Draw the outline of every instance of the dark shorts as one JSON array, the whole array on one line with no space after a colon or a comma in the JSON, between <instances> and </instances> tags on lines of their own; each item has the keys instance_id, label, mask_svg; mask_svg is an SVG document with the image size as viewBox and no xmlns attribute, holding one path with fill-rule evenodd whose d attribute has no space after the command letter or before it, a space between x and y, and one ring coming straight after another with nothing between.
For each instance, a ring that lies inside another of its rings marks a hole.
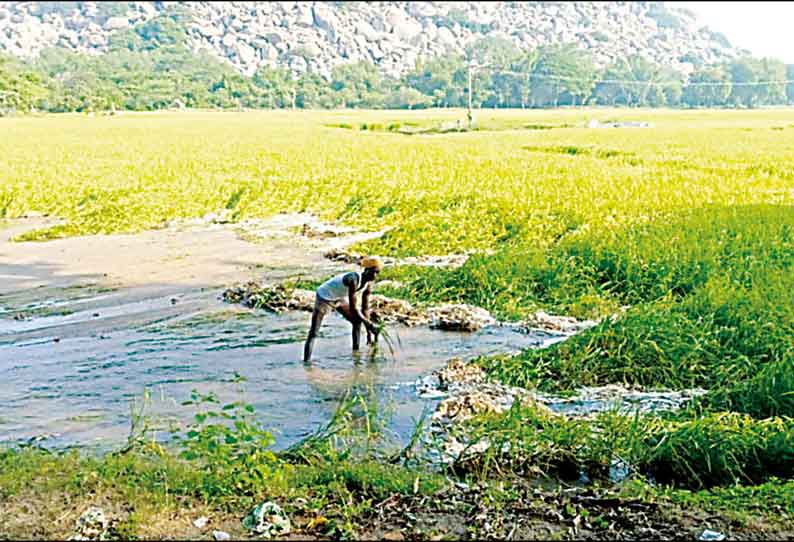
<instances>
[{"instance_id":1,"label":"dark shorts","mask_svg":"<svg viewBox=\"0 0 794 542\"><path fill-rule=\"evenodd\" d=\"M314 308L314 312L318 315L321 320L323 318L333 311L343 303L339 300L335 301L330 301L325 299L318 295L316 297Z\"/></svg>"}]
</instances>

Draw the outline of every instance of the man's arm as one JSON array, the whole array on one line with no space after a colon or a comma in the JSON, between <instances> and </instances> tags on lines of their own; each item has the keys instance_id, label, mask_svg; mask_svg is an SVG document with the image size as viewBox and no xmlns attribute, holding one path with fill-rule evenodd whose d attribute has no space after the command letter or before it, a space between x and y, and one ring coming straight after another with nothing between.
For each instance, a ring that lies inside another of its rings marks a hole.
<instances>
[{"instance_id":1,"label":"man's arm","mask_svg":"<svg viewBox=\"0 0 794 542\"><path fill-rule=\"evenodd\" d=\"M368 331L374 332L374 326L364 314L358 308L356 300L356 283L347 279L347 276L345 279L348 287L349 307L351 315L355 318L357 318L359 322L363 323ZM362 303L366 303L365 307L365 311L367 311L368 299ZM362 297L367 296L368 288L362 296Z\"/></svg>"},{"instance_id":2,"label":"man's arm","mask_svg":"<svg viewBox=\"0 0 794 542\"><path fill-rule=\"evenodd\" d=\"M364 289L362 293L362 311L363 315L366 319L370 319L369 302L371 286L370 282Z\"/></svg>"},{"instance_id":3,"label":"man's arm","mask_svg":"<svg viewBox=\"0 0 794 542\"><path fill-rule=\"evenodd\" d=\"M365 288L362 294L362 312L364 317L369 320L370 318L369 301L371 289L371 282ZM372 344L373 338L373 332L367 327L367 344Z\"/></svg>"}]
</instances>

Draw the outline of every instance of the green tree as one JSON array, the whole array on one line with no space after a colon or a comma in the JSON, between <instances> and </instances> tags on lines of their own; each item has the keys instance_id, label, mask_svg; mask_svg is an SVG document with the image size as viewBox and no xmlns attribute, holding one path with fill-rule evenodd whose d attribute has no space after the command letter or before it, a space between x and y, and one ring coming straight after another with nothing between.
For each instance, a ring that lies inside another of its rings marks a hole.
<instances>
[{"instance_id":1,"label":"green tree","mask_svg":"<svg viewBox=\"0 0 794 542\"><path fill-rule=\"evenodd\" d=\"M396 109L401 109L405 108L410 109L429 107L432 103L432 98L424 94L413 88L403 86L398 89L395 89L388 97L384 105L389 108Z\"/></svg>"},{"instance_id":2,"label":"green tree","mask_svg":"<svg viewBox=\"0 0 794 542\"><path fill-rule=\"evenodd\" d=\"M293 79L291 72L287 70L279 68L274 68L260 67L255 73L253 77L253 81L256 86L262 90L262 98L264 101L264 106L272 109L277 108L296 107L298 85L297 81Z\"/></svg>"},{"instance_id":3,"label":"green tree","mask_svg":"<svg viewBox=\"0 0 794 542\"><path fill-rule=\"evenodd\" d=\"M339 102L327 81L317 74L308 72L301 76L297 82L296 97L296 103L297 107L309 109L330 109L338 106Z\"/></svg>"},{"instance_id":4,"label":"green tree","mask_svg":"<svg viewBox=\"0 0 794 542\"><path fill-rule=\"evenodd\" d=\"M764 58L759 61L760 70L759 79L765 83L758 86L757 91L759 102L767 105L786 104L786 67L784 63L778 60L770 58Z\"/></svg>"},{"instance_id":5,"label":"green tree","mask_svg":"<svg viewBox=\"0 0 794 542\"><path fill-rule=\"evenodd\" d=\"M661 90L664 95L664 100L667 106L678 107L681 103L683 92L683 85L682 74L669 67L663 67L660 74L661 80Z\"/></svg>"},{"instance_id":6,"label":"green tree","mask_svg":"<svg viewBox=\"0 0 794 542\"><path fill-rule=\"evenodd\" d=\"M515 83L513 76L508 72L513 64L521 55L520 51L510 39L497 36L484 36L466 47L464 57L468 69L469 64L474 69L472 85L472 102L478 106L484 105L493 107L506 105Z\"/></svg>"},{"instance_id":7,"label":"green tree","mask_svg":"<svg viewBox=\"0 0 794 542\"><path fill-rule=\"evenodd\" d=\"M725 105L727 100L731 93L731 85L730 76L722 67L710 67L697 70L691 74L688 84L684 88L682 98L682 102L689 107L713 107Z\"/></svg>"},{"instance_id":8,"label":"green tree","mask_svg":"<svg viewBox=\"0 0 794 542\"><path fill-rule=\"evenodd\" d=\"M594 102L603 105L629 105L631 92L630 83L632 77L630 68L628 64L625 60L619 60L607 66L604 70L601 76L601 80L595 86L592 95Z\"/></svg>"},{"instance_id":9,"label":"green tree","mask_svg":"<svg viewBox=\"0 0 794 542\"><path fill-rule=\"evenodd\" d=\"M635 55L625 60L617 61L606 68L603 75L603 81L597 84L594 91L594 98L597 103L612 105L623 105L641 107L660 107L666 104L676 104L680 101L681 89L680 75L671 70L654 63L639 55Z\"/></svg>"},{"instance_id":10,"label":"green tree","mask_svg":"<svg viewBox=\"0 0 794 542\"><path fill-rule=\"evenodd\" d=\"M423 94L432 98L432 105L436 107L459 107L464 105L467 80L465 57L457 55L446 55L431 59L419 66L404 77L404 84L419 91Z\"/></svg>"},{"instance_id":11,"label":"green tree","mask_svg":"<svg viewBox=\"0 0 794 542\"><path fill-rule=\"evenodd\" d=\"M794 64L786 65L786 80L789 82L786 84L786 88L787 102L790 104L794 104Z\"/></svg>"},{"instance_id":12,"label":"green tree","mask_svg":"<svg viewBox=\"0 0 794 542\"><path fill-rule=\"evenodd\" d=\"M538 52L538 58L533 67L530 78L530 91L529 96L531 104L536 107L552 105L556 107L561 103L580 104L592 93L595 83L597 72L591 57L587 52L570 45L541 47Z\"/></svg>"},{"instance_id":13,"label":"green tree","mask_svg":"<svg viewBox=\"0 0 794 542\"><path fill-rule=\"evenodd\" d=\"M758 82L761 74L761 66L757 60L749 57L734 59L734 60L728 63L727 71L730 75L732 86L730 95L728 98L731 104L735 106L754 107L758 102L760 97L757 87L753 85Z\"/></svg>"},{"instance_id":14,"label":"green tree","mask_svg":"<svg viewBox=\"0 0 794 542\"><path fill-rule=\"evenodd\" d=\"M35 71L22 66L14 58L0 53L0 115L5 111L29 111L40 103L47 96L47 91L43 84L41 75Z\"/></svg>"},{"instance_id":15,"label":"green tree","mask_svg":"<svg viewBox=\"0 0 794 542\"><path fill-rule=\"evenodd\" d=\"M529 104L530 82L530 78L535 66L539 59L539 54L537 50L523 53L512 62L511 69L514 73L513 77L510 81L512 94L511 103L513 105L519 106L523 109Z\"/></svg>"},{"instance_id":16,"label":"green tree","mask_svg":"<svg viewBox=\"0 0 794 542\"><path fill-rule=\"evenodd\" d=\"M506 69L521 56L521 52L512 41L506 38L498 36L485 36L470 44L465 49L465 53L464 57L467 63L471 62L479 66L489 66L496 69Z\"/></svg>"},{"instance_id":17,"label":"green tree","mask_svg":"<svg viewBox=\"0 0 794 542\"><path fill-rule=\"evenodd\" d=\"M378 70L372 63L365 61L336 66L332 71L332 89L338 93L342 107L380 107L384 102L389 88Z\"/></svg>"}]
</instances>

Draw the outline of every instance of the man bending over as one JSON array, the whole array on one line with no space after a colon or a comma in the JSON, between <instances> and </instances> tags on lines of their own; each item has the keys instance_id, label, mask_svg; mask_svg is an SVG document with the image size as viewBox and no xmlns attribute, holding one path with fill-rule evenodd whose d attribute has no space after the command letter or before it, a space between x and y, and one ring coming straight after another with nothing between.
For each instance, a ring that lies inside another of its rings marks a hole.
<instances>
[{"instance_id":1,"label":"man bending over","mask_svg":"<svg viewBox=\"0 0 794 542\"><path fill-rule=\"evenodd\" d=\"M359 349L361 325L365 326L367 333L367 344L371 344L373 335L378 331L369 319L369 298L372 284L383 267L381 260L376 257L364 257L361 262L363 272L350 272L337 275L328 280L319 287L316 292L316 298L309 333L304 349L304 362L308 363L311 358L314 342L323 320L323 318L334 309L352 325L352 342L354 351ZM361 310L359 310L356 300L357 292L362 292Z\"/></svg>"}]
</instances>

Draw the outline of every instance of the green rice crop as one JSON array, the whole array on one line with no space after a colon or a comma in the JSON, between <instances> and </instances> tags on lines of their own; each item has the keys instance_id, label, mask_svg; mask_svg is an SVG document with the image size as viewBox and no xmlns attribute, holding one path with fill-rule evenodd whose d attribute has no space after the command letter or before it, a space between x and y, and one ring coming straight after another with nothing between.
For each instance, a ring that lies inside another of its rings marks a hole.
<instances>
[{"instance_id":1,"label":"green rice crop","mask_svg":"<svg viewBox=\"0 0 794 542\"><path fill-rule=\"evenodd\" d=\"M613 460L623 461L640 475L654 477L658 482L675 484L681 487L696 488L738 484L757 484L776 477L790 478L794 473L794 420L777 418L759 421L748 416L734 413L711 414L694 419L669 419L647 415L621 415L615 412L603 412L595 420L567 419L530 405L516 405L502 415L485 415L466 423L465 432L473 445L485 438L490 445L485 453L460 463L456 466L485 476L497 471L531 472L535 469L575 480L584 472L591 477L605 479Z\"/></svg>"}]
</instances>

